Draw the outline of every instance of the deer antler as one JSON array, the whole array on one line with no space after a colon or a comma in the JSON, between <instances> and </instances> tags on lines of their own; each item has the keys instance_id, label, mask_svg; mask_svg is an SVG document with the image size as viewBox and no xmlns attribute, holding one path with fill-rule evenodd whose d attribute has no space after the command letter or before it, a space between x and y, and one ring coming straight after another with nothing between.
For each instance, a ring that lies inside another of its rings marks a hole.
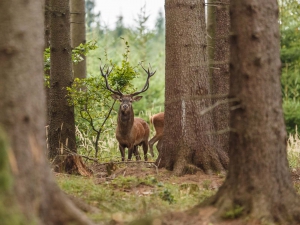
<instances>
[{"instance_id":1,"label":"deer antler","mask_svg":"<svg viewBox=\"0 0 300 225\"><path fill-rule=\"evenodd\" d=\"M113 93L118 95L121 96L123 95L121 91L120 91L118 87L117 90L118 91L113 90L109 85L108 80L107 78L112 71L113 70L113 66L109 71L109 66L107 69L105 75L103 71L106 66L105 64L102 69L101 65L100 67L100 71L102 76L105 78L106 88Z\"/></svg>"},{"instance_id":2,"label":"deer antler","mask_svg":"<svg viewBox=\"0 0 300 225\"><path fill-rule=\"evenodd\" d=\"M149 81L150 77L152 77L156 72L157 71L151 72L150 71L151 65L149 64L148 70L145 69L142 64L140 64L143 69L147 74L147 77L146 82L144 86L141 90L141 91L136 92L131 95L134 96L135 96L146 91L149 87Z\"/></svg>"}]
</instances>

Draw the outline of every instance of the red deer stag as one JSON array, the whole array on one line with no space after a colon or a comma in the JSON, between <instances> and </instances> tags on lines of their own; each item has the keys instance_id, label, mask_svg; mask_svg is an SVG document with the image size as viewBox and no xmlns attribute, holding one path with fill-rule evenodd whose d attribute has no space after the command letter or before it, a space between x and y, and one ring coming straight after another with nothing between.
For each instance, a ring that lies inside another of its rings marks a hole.
<instances>
[{"instance_id":1,"label":"red deer stag","mask_svg":"<svg viewBox=\"0 0 300 225\"><path fill-rule=\"evenodd\" d=\"M138 151L138 146L142 145L144 154L145 161L147 161L148 142L150 131L149 124L140 118L134 118L134 114L132 104L133 102L138 101L143 97L141 96L135 96L146 91L149 87L149 79L157 72L150 72L150 69L146 70L142 65L143 70L147 73L147 77L146 82L142 90L131 94L123 94L118 88L116 92L109 86L108 79L109 75L113 69L113 67L110 71L108 67L105 74L103 71L106 65L102 68L100 67L101 74L105 79L106 87L109 91L113 93L112 98L121 102L118 113L117 125L116 130L116 138L119 143L119 148L122 157L122 161L126 160L125 159L125 148L128 147L128 160L131 160L132 154L133 153L138 161L140 159Z\"/></svg>"},{"instance_id":2,"label":"red deer stag","mask_svg":"<svg viewBox=\"0 0 300 225\"><path fill-rule=\"evenodd\" d=\"M154 137L149 141L150 152L152 157L154 157L153 149L153 145L157 142L160 141L163 136L164 124L164 112L159 112L161 113L155 114L150 118L150 123L152 123L155 129L156 133Z\"/></svg>"}]
</instances>

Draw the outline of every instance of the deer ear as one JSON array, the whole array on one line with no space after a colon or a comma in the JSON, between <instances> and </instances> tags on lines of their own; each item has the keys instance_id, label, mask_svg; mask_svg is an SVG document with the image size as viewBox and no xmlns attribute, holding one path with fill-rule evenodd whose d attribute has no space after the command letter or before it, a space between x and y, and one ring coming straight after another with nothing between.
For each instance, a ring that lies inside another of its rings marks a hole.
<instances>
[{"instance_id":1,"label":"deer ear","mask_svg":"<svg viewBox=\"0 0 300 225\"><path fill-rule=\"evenodd\" d=\"M143 97L141 96L135 96L137 97L133 97L133 101L138 101Z\"/></svg>"},{"instance_id":2,"label":"deer ear","mask_svg":"<svg viewBox=\"0 0 300 225\"><path fill-rule=\"evenodd\" d=\"M116 94L112 94L111 97L115 100L120 100L120 96Z\"/></svg>"}]
</instances>

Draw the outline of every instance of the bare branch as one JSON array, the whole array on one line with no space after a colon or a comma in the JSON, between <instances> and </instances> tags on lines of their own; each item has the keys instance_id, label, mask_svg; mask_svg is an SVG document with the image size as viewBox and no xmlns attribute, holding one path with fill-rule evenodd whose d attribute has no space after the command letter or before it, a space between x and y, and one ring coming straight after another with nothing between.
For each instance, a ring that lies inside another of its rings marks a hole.
<instances>
[{"instance_id":1,"label":"bare branch","mask_svg":"<svg viewBox=\"0 0 300 225\"><path fill-rule=\"evenodd\" d=\"M216 102L216 103L209 107L205 109L200 112L200 115L203 115L212 110L218 106L222 104L225 104L231 102L237 102L240 100L236 98L231 98L233 99L227 99L219 101Z\"/></svg>"}]
</instances>

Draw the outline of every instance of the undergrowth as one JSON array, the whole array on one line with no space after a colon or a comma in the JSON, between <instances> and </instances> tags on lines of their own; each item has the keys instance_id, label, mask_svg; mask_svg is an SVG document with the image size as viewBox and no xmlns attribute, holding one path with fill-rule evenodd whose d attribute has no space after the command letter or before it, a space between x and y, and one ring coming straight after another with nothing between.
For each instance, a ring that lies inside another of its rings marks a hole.
<instances>
[{"instance_id":1,"label":"undergrowth","mask_svg":"<svg viewBox=\"0 0 300 225\"><path fill-rule=\"evenodd\" d=\"M287 144L287 148L288 152L287 151L289 165L291 169L295 169L300 167L300 140L296 127L296 133L294 134L290 134L288 140Z\"/></svg>"},{"instance_id":2,"label":"undergrowth","mask_svg":"<svg viewBox=\"0 0 300 225\"><path fill-rule=\"evenodd\" d=\"M95 177L88 178L77 176L57 174L57 180L60 187L67 193L81 199L88 204L99 209L99 213L89 213L88 216L97 223L110 224L113 220L113 224L125 224L131 221L146 218L153 218L171 211L182 211L191 208L214 194L217 189L213 187L215 182L208 177L198 182L187 182L180 180L181 178L171 176L164 170L157 170L144 166L138 166L128 174L122 173L110 179L102 178L102 182L98 182L99 178ZM296 171L300 166L300 139L297 132L289 136L287 144L288 148L287 152L290 169ZM239 216L243 209L238 207L230 211L224 216L228 218L235 218ZM113 153L116 160L120 154L117 150L112 152L108 149L102 151L101 155L111 159ZM296 190L300 195L300 183L295 183ZM116 144L109 143L109 146L117 148Z\"/></svg>"},{"instance_id":3,"label":"undergrowth","mask_svg":"<svg viewBox=\"0 0 300 225\"><path fill-rule=\"evenodd\" d=\"M160 215L169 211L180 211L185 210L197 204L205 199L215 193L215 190L200 188L198 184L191 184L187 183L183 184L176 182L176 178L171 179L158 175L147 175L143 177L127 176L119 176L113 179L97 184L97 178L86 178L78 176L57 174L57 180L60 187L67 193L81 199L90 205L100 209L99 213L88 214L89 217L96 222L110 223L112 221L121 223L147 217L155 217Z\"/></svg>"}]
</instances>

